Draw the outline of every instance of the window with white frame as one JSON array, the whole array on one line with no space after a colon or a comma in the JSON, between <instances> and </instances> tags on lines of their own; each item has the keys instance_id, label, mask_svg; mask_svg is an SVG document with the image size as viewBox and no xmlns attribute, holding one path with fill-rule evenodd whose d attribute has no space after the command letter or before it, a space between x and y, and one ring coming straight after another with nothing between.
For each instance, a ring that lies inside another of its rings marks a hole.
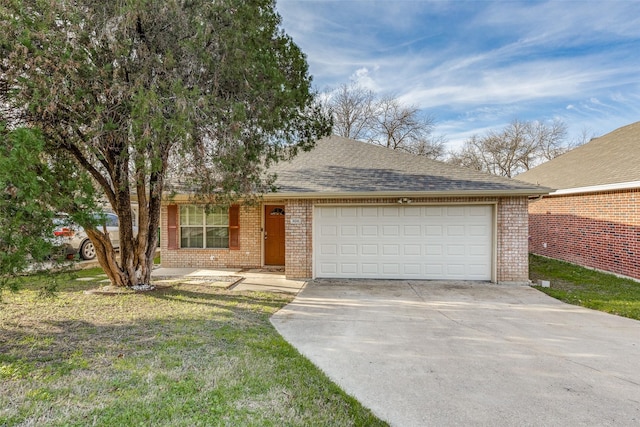
<instances>
[{"instance_id":1,"label":"window with white frame","mask_svg":"<svg viewBox=\"0 0 640 427\"><path fill-rule=\"evenodd\" d=\"M217 207L206 209L202 206L190 205L180 205L180 246L183 248L229 248L229 214L226 208Z\"/></svg>"}]
</instances>

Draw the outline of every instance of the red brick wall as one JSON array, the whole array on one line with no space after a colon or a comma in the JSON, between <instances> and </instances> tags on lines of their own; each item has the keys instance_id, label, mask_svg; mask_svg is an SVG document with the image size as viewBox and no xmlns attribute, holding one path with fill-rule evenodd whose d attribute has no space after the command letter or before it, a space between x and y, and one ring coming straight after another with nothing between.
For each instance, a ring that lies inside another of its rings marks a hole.
<instances>
[{"instance_id":1,"label":"red brick wall","mask_svg":"<svg viewBox=\"0 0 640 427\"><path fill-rule=\"evenodd\" d=\"M287 278L308 278L312 277L312 234L313 206L311 200L288 200L285 206L286 217L285 232L285 270Z\"/></svg>"},{"instance_id":2,"label":"red brick wall","mask_svg":"<svg viewBox=\"0 0 640 427\"><path fill-rule=\"evenodd\" d=\"M528 217L527 213L528 201L527 197L501 198L497 209L497 279L498 283L525 283L529 281L528 268Z\"/></svg>"},{"instance_id":3,"label":"red brick wall","mask_svg":"<svg viewBox=\"0 0 640 427\"><path fill-rule=\"evenodd\" d=\"M530 202L529 207L530 236L529 252L627 276L640 279L640 189L596 193L545 197L540 200Z\"/></svg>"},{"instance_id":4,"label":"red brick wall","mask_svg":"<svg viewBox=\"0 0 640 427\"><path fill-rule=\"evenodd\" d=\"M262 233L261 229L262 219L261 215L262 209L260 205L240 207L239 214L239 250L223 249L202 249L188 248L172 250L168 249L167 232L167 208L165 204L161 209L161 262L163 267L174 268L188 267L203 268L235 268L239 267L252 268L259 268L262 264ZM179 223L179 208L178 210L178 225Z\"/></svg>"}]
</instances>

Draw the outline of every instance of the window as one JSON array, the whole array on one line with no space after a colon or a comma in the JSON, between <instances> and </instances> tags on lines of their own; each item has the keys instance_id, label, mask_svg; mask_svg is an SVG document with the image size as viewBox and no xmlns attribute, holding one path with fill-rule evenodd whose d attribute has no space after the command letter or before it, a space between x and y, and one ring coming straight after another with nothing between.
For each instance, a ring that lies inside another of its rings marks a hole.
<instances>
[{"instance_id":1,"label":"window","mask_svg":"<svg viewBox=\"0 0 640 427\"><path fill-rule=\"evenodd\" d=\"M106 226L109 227L118 227L119 223L118 216L114 214L108 213L106 215L105 213L106 222Z\"/></svg>"},{"instance_id":2,"label":"window","mask_svg":"<svg viewBox=\"0 0 640 427\"><path fill-rule=\"evenodd\" d=\"M207 210L204 207L192 205L182 205L180 208L180 246L183 248L229 248L229 214L227 209L218 207Z\"/></svg>"}]
</instances>

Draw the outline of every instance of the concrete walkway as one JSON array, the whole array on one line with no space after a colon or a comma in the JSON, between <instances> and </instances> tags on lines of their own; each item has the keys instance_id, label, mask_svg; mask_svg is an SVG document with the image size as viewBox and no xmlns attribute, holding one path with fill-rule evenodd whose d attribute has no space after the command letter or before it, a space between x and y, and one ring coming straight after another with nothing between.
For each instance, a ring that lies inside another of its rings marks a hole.
<instances>
[{"instance_id":1,"label":"concrete walkway","mask_svg":"<svg viewBox=\"0 0 640 427\"><path fill-rule=\"evenodd\" d=\"M509 287L480 283L408 281L351 281L326 280L309 282L295 300L272 317L272 322L281 334L347 392L394 426L640 426L640 322L561 303L530 287Z\"/></svg>"},{"instance_id":2,"label":"concrete walkway","mask_svg":"<svg viewBox=\"0 0 640 427\"><path fill-rule=\"evenodd\" d=\"M187 268L163 268L161 267L153 270L152 277L174 277L201 278L227 276L234 276L243 278L239 282L230 288L230 290L239 291L249 291L280 292L297 294L303 288L306 283L305 281L290 280L286 279L283 273L266 269L255 269L251 270L237 269L209 269Z\"/></svg>"}]
</instances>

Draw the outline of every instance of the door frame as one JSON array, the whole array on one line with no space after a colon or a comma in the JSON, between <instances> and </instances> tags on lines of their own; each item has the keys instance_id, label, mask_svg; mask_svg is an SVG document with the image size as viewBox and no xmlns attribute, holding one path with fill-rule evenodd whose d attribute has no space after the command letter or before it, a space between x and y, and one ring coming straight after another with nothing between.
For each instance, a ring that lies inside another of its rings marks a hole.
<instances>
[{"instance_id":1,"label":"door frame","mask_svg":"<svg viewBox=\"0 0 640 427\"><path fill-rule=\"evenodd\" d=\"M273 264L266 264L266 252L267 252L265 239L266 229L266 221L267 211L266 213L268 207L280 207L285 210L285 214L283 220L284 225L283 232L284 233L282 243L285 255L284 260L282 266L285 266L286 262L286 207L284 202L272 202L268 203L263 203L261 211L262 211L261 218L262 225L261 229L262 243L262 267L269 265L270 266Z\"/></svg>"}]
</instances>

